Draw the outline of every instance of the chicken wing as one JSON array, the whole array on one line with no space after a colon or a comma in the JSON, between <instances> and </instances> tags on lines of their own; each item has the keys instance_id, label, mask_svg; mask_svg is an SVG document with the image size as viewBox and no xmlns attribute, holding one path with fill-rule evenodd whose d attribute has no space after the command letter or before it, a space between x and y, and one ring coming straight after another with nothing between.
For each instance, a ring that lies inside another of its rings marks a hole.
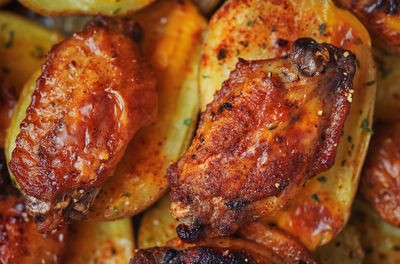
<instances>
[{"instance_id":1,"label":"chicken wing","mask_svg":"<svg viewBox=\"0 0 400 264\"><path fill-rule=\"evenodd\" d=\"M374 209L384 220L393 225L400 226L400 184L399 180L400 174L400 123L398 123L388 125L380 124L375 127L375 132L371 144L361 179L360 189L363 195L368 201Z\"/></svg>"},{"instance_id":2,"label":"chicken wing","mask_svg":"<svg viewBox=\"0 0 400 264\"><path fill-rule=\"evenodd\" d=\"M346 9L355 14L366 26L369 31L375 38L376 44L388 51L395 52L400 55L400 33L399 29L400 25L399 0L333 0L337 5Z\"/></svg>"},{"instance_id":3,"label":"chicken wing","mask_svg":"<svg viewBox=\"0 0 400 264\"><path fill-rule=\"evenodd\" d=\"M0 174L1 178L0 197L0 263L39 263L60 263L65 245L65 237L67 234L67 228L61 228L46 235L41 234L36 231L36 226L32 217L29 217L25 210L23 199L17 196L18 192L10 183L10 177L8 173L4 155L4 151L0 148Z\"/></svg>"},{"instance_id":4,"label":"chicken wing","mask_svg":"<svg viewBox=\"0 0 400 264\"><path fill-rule=\"evenodd\" d=\"M299 39L292 45L291 56L269 60L250 61L240 60L230 77L215 94L214 101L208 105L202 116L197 133L191 146L184 156L169 168L167 173L171 187L171 214L186 225L178 226L178 235L186 241L196 241L201 233L207 236L212 236L232 234L242 222L258 218L284 206L289 198L299 191L307 180L317 174L330 168L334 163L337 147L350 106L353 91L352 82L355 72L355 57L351 52L326 44L318 44L310 39Z\"/></svg>"},{"instance_id":5,"label":"chicken wing","mask_svg":"<svg viewBox=\"0 0 400 264\"><path fill-rule=\"evenodd\" d=\"M296 256L286 252L279 252L275 246L267 247L255 241L248 240L229 237L223 237L204 241L196 245L185 244L178 240L171 240L168 247L158 247L146 249L142 249L138 251L133 259L131 259L130 264L141 264L146 263L150 264L173 263L197 264L204 263L229 263L280 264L288 263L299 264L313 264L317 263L311 256L309 252L300 246L297 249ZM272 243L279 242L272 238ZM291 241L287 244L295 244L296 242Z\"/></svg>"},{"instance_id":6,"label":"chicken wing","mask_svg":"<svg viewBox=\"0 0 400 264\"><path fill-rule=\"evenodd\" d=\"M73 220L82 220L87 212L105 180L112 175L128 144L138 129L154 121L157 113L157 98L155 88L156 81L150 66L142 55L138 46L132 39L135 28L131 22L123 20L121 27L112 22L94 22L89 24L83 32L75 34L52 48L43 67L24 120L21 125L21 131L16 140L16 147L13 152L9 167L26 196L26 203L29 213L35 216L39 231L49 231L61 224Z\"/></svg>"}]
</instances>

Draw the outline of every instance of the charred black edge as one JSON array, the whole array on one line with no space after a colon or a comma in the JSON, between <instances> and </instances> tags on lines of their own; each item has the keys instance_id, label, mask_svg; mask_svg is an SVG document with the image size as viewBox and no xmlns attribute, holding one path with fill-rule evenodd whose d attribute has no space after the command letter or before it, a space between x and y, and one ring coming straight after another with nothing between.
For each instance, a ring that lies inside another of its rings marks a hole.
<instances>
[{"instance_id":1,"label":"charred black edge","mask_svg":"<svg viewBox=\"0 0 400 264\"><path fill-rule=\"evenodd\" d=\"M88 29L96 27L102 27L127 36L139 44L141 43L144 37L144 32L140 24L128 18L109 18L97 15L92 20L88 21L84 27L84 30L88 30Z\"/></svg>"},{"instance_id":2,"label":"charred black edge","mask_svg":"<svg viewBox=\"0 0 400 264\"><path fill-rule=\"evenodd\" d=\"M202 264L211 263L227 263L238 264L255 263L255 262L249 253L242 250L228 248L224 248L200 246L196 246L183 250L178 251L172 248L165 247L161 248L158 247L140 250L136 253L135 257L130 260L130 264L149 263L155 264L160 263L174 263L178 264L189 263L189 261L195 261L194 263Z\"/></svg>"},{"instance_id":3,"label":"charred black edge","mask_svg":"<svg viewBox=\"0 0 400 264\"><path fill-rule=\"evenodd\" d=\"M187 243L194 243L199 241L203 238L202 237L203 226L201 225L197 222L196 222L192 225L188 226L184 224L180 224L176 229L178 237L183 241Z\"/></svg>"}]
</instances>

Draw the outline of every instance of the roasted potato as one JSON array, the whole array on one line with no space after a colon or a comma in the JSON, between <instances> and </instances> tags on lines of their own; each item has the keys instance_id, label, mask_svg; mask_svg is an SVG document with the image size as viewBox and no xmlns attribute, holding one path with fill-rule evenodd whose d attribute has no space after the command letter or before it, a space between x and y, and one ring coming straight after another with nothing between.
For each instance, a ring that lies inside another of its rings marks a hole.
<instances>
[{"instance_id":1,"label":"roasted potato","mask_svg":"<svg viewBox=\"0 0 400 264\"><path fill-rule=\"evenodd\" d=\"M377 87L375 109L375 119L380 121L391 122L396 120L400 120L400 56L393 54L387 52L378 48L374 48L374 54L377 67Z\"/></svg>"},{"instance_id":2,"label":"roasted potato","mask_svg":"<svg viewBox=\"0 0 400 264\"><path fill-rule=\"evenodd\" d=\"M158 2L134 16L133 19L139 22L144 29L143 51L152 64L158 83L157 90L159 101L159 109L158 118L155 124L139 131L129 145L124 156L118 166L115 175L106 182L93 207L88 217L100 220L106 220L115 219L136 214L148 207L161 197L168 188L168 183L165 175L167 167L180 156L190 143L197 120L198 108L197 67L200 54L200 44L202 40L202 33L206 25L205 21L191 1L166 0Z\"/></svg>"},{"instance_id":3,"label":"roasted potato","mask_svg":"<svg viewBox=\"0 0 400 264\"><path fill-rule=\"evenodd\" d=\"M203 14L208 15L210 15L215 8L216 8L218 4L222 2L221 0L193 0L199 8Z\"/></svg>"},{"instance_id":4,"label":"roasted potato","mask_svg":"<svg viewBox=\"0 0 400 264\"><path fill-rule=\"evenodd\" d=\"M0 52L1 56L0 63L1 70L15 88L18 93L21 91L23 86L35 71L39 69L45 59L45 55L53 45L61 41L63 37L55 31L46 28L27 18L8 12L0 11Z\"/></svg>"},{"instance_id":5,"label":"roasted potato","mask_svg":"<svg viewBox=\"0 0 400 264\"><path fill-rule=\"evenodd\" d=\"M155 0L112 0L114 1L106 0L87 0L83 1L77 0L19 0L20 3L26 7L33 10L38 13L43 15L52 16L81 15L94 15L98 14L106 16L120 16L132 13L152 3Z\"/></svg>"},{"instance_id":6,"label":"roasted potato","mask_svg":"<svg viewBox=\"0 0 400 264\"><path fill-rule=\"evenodd\" d=\"M353 13L359 18L361 22L365 24L373 39L374 44L388 51L400 54L400 21L399 4L398 0L334 0L337 5L348 10Z\"/></svg>"},{"instance_id":7,"label":"roasted potato","mask_svg":"<svg viewBox=\"0 0 400 264\"><path fill-rule=\"evenodd\" d=\"M338 147L335 164L330 170L310 180L302 191L285 207L264 221L268 223L275 223L281 228L300 239L307 248L313 249L330 241L345 225L350 214L350 209L357 187L360 173L372 131L371 127L376 84L375 70L369 34L362 24L350 13L338 8L330 0L274 1L232 1L226 2L212 17L205 41L199 75L200 89L200 104L202 111L213 98L214 93L228 77L240 57L248 60L273 58L286 55L291 43L298 38L305 36L314 38L318 42L326 42L352 51L357 57L357 70L353 81L354 89L350 114L347 119L341 141Z\"/></svg>"},{"instance_id":8,"label":"roasted potato","mask_svg":"<svg viewBox=\"0 0 400 264\"><path fill-rule=\"evenodd\" d=\"M378 263L385 264L394 264L400 262L400 229L389 224L384 221L369 207L367 203L357 197L352 210L352 215L348 224L341 234L327 245L318 249L315 254L316 258L323 263L337 263L350 264L355 263L374 264Z\"/></svg>"},{"instance_id":9,"label":"roasted potato","mask_svg":"<svg viewBox=\"0 0 400 264\"><path fill-rule=\"evenodd\" d=\"M133 257L135 245L134 240L134 235L131 220L129 217L124 219L107 222L83 222L74 224L70 226L70 234L67 240L66 252L64 253L65 258L63 263L67 264L90 263L104 264L108 263L119 264L125 264L129 262L129 259Z\"/></svg>"}]
</instances>

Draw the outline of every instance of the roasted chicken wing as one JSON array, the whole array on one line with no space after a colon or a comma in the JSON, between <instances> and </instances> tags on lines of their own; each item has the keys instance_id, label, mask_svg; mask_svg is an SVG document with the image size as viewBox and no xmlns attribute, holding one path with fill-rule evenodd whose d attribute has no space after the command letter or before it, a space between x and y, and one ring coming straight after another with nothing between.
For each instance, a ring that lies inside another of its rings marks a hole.
<instances>
[{"instance_id":1,"label":"roasted chicken wing","mask_svg":"<svg viewBox=\"0 0 400 264\"><path fill-rule=\"evenodd\" d=\"M386 50L400 54L400 23L399 0L333 0L337 5L346 9L355 14L366 26L375 39L375 43Z\"/></svg>"},{"instance_id":2,"label":"roasted chicken wing","mask_svg":"<svg viewBox=\"0 0 400 264\"><path fill-rule=\"evenodd\" d=\"M34 215L40 231L50 231L64 222L83 219L105 180L112 175L128 144L138 129L153 122L157 112L157 98L155 88L156 81L150 66L143 56L134 40L136 27L130 21L120 21L121 25L117 25L113 22L95 21L88 24L83 32L77 33L52 48L43 67L24 120L21 125L21 131L17 138L16 143L9 166L17 181L26 196L26 203L29 213Z\"/></svg>"},{"instance_id":3,"label":"roasted chicken wing","mask_svg":"<svg viewBox=\"0 0 400 264\"><path fill-rule=\"evenodd\" d=\"M5 162L4 151L0 148L0 174L1 178L0 197L0 263L13 263L17 264L21 263L60 263L65 245L65 237L67 234L67 228L61 228L45 235L37 232L33 218L26 213L22 197L18 197L18 192L10 183L10 179Z\"/></svg>"},{"instance_id":4,"label":"roasted chicken wing","mask_svg":"<svg viewBox=\"0 0 400 264\"><path fill-rule=\"evenodd\" d=\"M262 233L261 236L258 236L259 240L251 240L239 238L226 237L206 240L196 245L183 243L178 239L170 241L168 247L158 247L139 250L129 264L141 264L146 263L150 264L173 263L191 264L210 263L238 263L277 264L291 263L296 264L311 264L318 263L310 256L312 255L295 241L278 241L283 236L273 237L264 237ZM286 247L297 251L293 254L292 250L284 251L280 251ZM266 229L261 228L262 231L259 230L258 235ZM252 230L260 226L249 227ZM270 234L276 234L272 230Z\"/></svg>"},{"instance_id":5,"label":"roasted chicken wing","mask_svg":"<svg viewBox=\"0 0 400 264\"><path fill-rule=\"evenodd\" d=\"M360 188L363 195L375 210L384 220L393 225L400 226L400 143L400 122L392 124L379 124L374 127L375 132L371 144L366 162L363 171Z\"/></svg>"},{"instance_id":6,"label":"roasted chicken wing","mask_svg":"<svg viewBox=\"0 0 400 264\"><path fill-rule=\"evenodd\" d=\"M214 101L208 105L202 116L197 133L190 148L181 159L170 167L167 174L171 185L171 214L186 225L178 226L178 235L186 241L196 241L201 233L208 236L233 234L242 222L256 219L284 206L291 197L300 190L307 180L317 174L330 168L334 162L337 147L352 99L352 82L355 72L355 56L349 51L338 48L328 44L318 44L310 39L299 39L293 44L290 56L268 60L250 61L240 60L230 77L215 94Z\"/></svg>"}]
</instances>

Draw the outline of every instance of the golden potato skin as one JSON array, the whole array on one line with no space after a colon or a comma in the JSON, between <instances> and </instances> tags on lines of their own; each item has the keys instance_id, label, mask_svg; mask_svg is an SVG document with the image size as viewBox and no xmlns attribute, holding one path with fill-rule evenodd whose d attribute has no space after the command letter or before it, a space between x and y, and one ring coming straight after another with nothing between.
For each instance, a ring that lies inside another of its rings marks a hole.
<instances>
[{"instance_id":1,"label":"golden potato skin","mask_svg":"<svg viewBox=\"0 0 400 264\"><path fill-rule=\"evenodd\" d=\"M63 254L65 246L65 241L67 234L67 228L62 228L54 231L46 235L41 234L36 231L36 226L33 218L29 216L26 212L23 199L19 197L16 189L11 186L3 149L0 149L0 235L0 263L8 264L30 263L34 264L38 263L61 263L61 258Z\"/></svg>"},{"instance_id":2,"label":"golden potato skin","mask_svg":"<svg viewBox=\"0 0 400 264\"><path fill-rule=\"evenodd\" d=\"M188 226L177 233L181 238L190 240L198 235L185 233L199 232L204 228L204 235L215 236L232 234L242 222L265 216L286 205L287 201L302 189L305 182L310 178L330 168L334 163L337 147L350 106L353 90L352 82L355 72L355 57L348 51L326 44L318 44L311 39L304 38L287 45L292 47L288 57L267 60L253 61L240 60L228 79L216 93L213 101L202 114L197 133L190 148L181 159L170 167L167 174L171 187L171 212L174 217Z\"/></svg>"},{"instance_id":3,"label":"golden potato skin","mask_svg":"<svg viewBox=\"0 0 400 264\"><path fill-rule=\"evenodd\" d=\"M15 89L9 80L6 76L1 74L0 77L0 148L3 148L5 144L5 140L7 132L8 127L10 123L12 114L13 107L15 106L17 101L17 97Z\"/></svg>"},{"instance_id":4,"label":"golden potato skin","mask_svg":"<svg viewBox=\"0 0 400 264\"><path fill-rule=\"evenodd\" d=\"M376 44L387 51L394 52L400 55L400 23L399 0L333 0L337 5L346 9L355 14L366 26L370 33L371 33Z\"/></svg>"},{"instance_id":5,"label":"golden potato skin","mask_svg":"<svg viewBox=\"0 0 400 264\"><path fill-rule=\"evenodd\" d=\"M9 167L27 197L26 202L29 213L35 215L39 231L49 231L66 221L75 220L82 220L95 198L100 187L114 172L116 166L123 155L128 143L138 129L154 121L157 111L157 96L155 90L156 81L149 65L142 55L136 43L129 37L104 27L90 25L85 31L76 34L52 48L42 69L42 74L39 78L19 134ZM126 34L131 35L131 26L127 23Z\"/></svg>"},{"instance_id":6,"label":"golden potato skin","mask_svg":"<svg viewBox=\"0 0 400 264\"><path fill-rule=\"evenodd\" d=\"M365 198L379 215L386 221L391 224L396 226L400 226L400 185L399 181L400 173L400 122L392 124L377 124L374 128L374 135L372 139L370 148L364 168L361 180L360 190Z\"/></svg>"}]
</instances>

